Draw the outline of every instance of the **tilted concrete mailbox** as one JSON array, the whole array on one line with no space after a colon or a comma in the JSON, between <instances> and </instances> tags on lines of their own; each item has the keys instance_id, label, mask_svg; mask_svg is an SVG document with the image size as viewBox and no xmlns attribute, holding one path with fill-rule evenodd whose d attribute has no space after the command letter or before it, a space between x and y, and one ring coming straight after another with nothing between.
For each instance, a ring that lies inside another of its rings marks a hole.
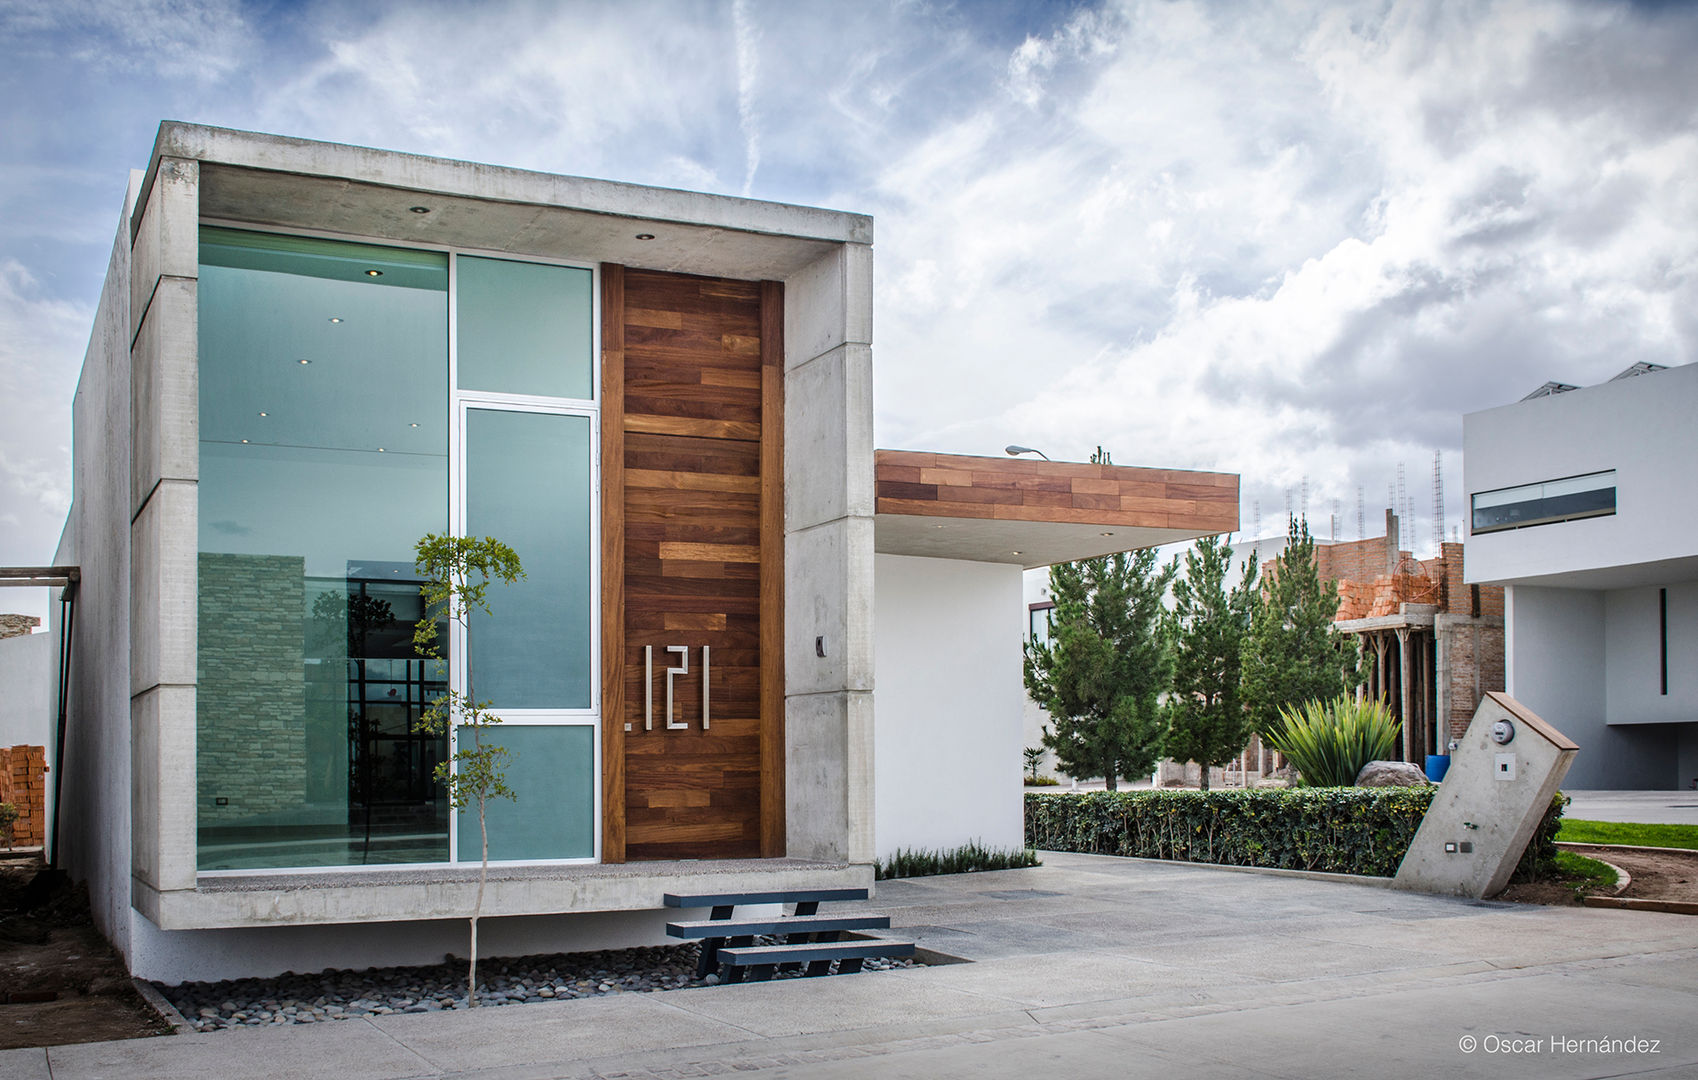
<instances>
[{"instance_id":1,"label":"tilted concrete mailbox","mask_svg":"<svg viewBox=\"0 0 1698 1080\"><path fill-rule=\"evenodd\" d=\"M1488 692L1452 753L1452 763L1393 881L1396 888L1480 898L1504 889L1578 751L1577 745L1513 698L1498 692Z\"/></svg>"}]
</instances>

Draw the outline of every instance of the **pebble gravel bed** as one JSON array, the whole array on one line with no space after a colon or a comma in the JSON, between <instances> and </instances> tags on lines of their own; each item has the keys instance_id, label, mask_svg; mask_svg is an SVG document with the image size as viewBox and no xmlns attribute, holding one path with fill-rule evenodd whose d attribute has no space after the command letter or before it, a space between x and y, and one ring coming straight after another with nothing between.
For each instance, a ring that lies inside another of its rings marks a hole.
<instances>
[{"instance_id":1,"label":"pebble gravel bed","mask_svg":"<svg viewBox=\"0 0 1698 1080\"><path fill-rule=\"evenodd\" d=\"M466 1008L466 961L450 958L438 965L358 970L334 969L311 975L287 973L276 978L187 983L157 988L197 1031L296 1023L315 1023L377 1015L432 1012ZM718 976L695 977L699 944L480 960L478 1008L631 993L648 993L718 984ZM869 972L914 966L913 959L866 959L864 969ZM775 976L799 977L799 971Z\"/></svg>"}]
</instances>

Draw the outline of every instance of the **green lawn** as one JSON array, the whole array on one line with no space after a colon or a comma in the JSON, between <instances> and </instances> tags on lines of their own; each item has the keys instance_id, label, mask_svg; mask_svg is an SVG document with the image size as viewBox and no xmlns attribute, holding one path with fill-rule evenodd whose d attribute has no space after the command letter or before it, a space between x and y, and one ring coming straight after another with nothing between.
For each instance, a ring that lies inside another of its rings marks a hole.
<instances>
[{"instance_id":1,"label":"green lawn","mask_svg":"<svg viewBox=\"0 0 1698 1080\"><path fill-rule=\"evenodd\" d=\"M1617 879L1615 871L1602 862L1566 851L1559 851L1556 857L1556 878L1579 891L1591 886L1607 887L1613 885Z\"/></svg>"},{"instance_id":2,"label":"green lawn","mask_svg":"<svg viewBox=\"0 0 1698 1080\"><path fill-rule=\"evenodd\" d=\"M1564 818L1556 837L1558 842L1609 844L1698 849L1698 825L1646 824L1572 820Z\"/></svg>"}]
</instances>

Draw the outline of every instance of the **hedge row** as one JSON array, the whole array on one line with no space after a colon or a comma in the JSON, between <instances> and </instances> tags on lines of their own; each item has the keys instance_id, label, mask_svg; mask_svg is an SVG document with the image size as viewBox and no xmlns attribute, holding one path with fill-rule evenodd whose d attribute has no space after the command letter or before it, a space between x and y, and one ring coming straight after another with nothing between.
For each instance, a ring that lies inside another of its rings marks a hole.
<instances>
[{"instance_id":1,"label":"hedge row","mask_svg":"<svg viewBox=\"0 0 1698 1080\"><path fill-rule=\"evenodd\" d=\"M1313 788L1192 791L1172 790L1025 794L1025 836L1027 847L1046 850L1393 877L1431 802L1435 788ZM1517 881L1545 874L1555 859L1555 836L1565 798L1558 795L1536 833L1516 873Z\"/></svg>"}]
</instances>

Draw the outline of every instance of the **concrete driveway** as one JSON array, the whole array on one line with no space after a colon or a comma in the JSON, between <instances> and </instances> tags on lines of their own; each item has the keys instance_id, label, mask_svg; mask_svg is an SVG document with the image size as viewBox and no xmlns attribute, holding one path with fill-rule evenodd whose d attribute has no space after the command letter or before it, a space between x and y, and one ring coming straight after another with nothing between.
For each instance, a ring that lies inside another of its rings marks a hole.
<instances>
[{"instance_id":1,"label":"concrete driveway","mask_svg":"<svg viewBox=\"0 0 1698 1080\"><path fill-rule=\"evenodd\" d=\"M1572 801L1565 811L1565 817L1581 820L1698 825L1698 791L1617 791L1585 790L1581 791L1565 791Z\"/></svg>"},{"instance_id":2,"label":"concrete driveway","mask_svg":"<svg viewBox=\"0 0 1698 1080\"><path fill-rule=\"evenodd\" d=\"M720 987L644 995L0 1053L0 1076L46 1080L333 1077L337 1080L472 1076L492 1080L582 1077L674 1078L739 1073L792 1077L1390 1077L1698 1077L1698 921L1683 916L1577 908L1539 908L1402 894L1371 886L1106 857L1048 854L1043 868L884 883L876 903L923 946L973 961L889 973Z\"/></svg>"}]
</instances>

